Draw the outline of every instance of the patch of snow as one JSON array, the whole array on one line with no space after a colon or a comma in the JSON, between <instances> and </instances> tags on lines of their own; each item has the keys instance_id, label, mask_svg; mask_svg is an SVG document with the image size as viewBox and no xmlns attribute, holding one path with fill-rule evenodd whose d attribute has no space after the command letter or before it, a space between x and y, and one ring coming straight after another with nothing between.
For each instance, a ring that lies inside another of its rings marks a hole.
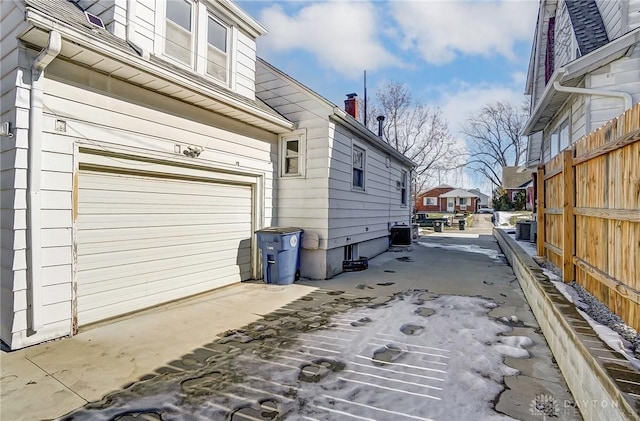
<instances>
[{"instance_id":1,"label":"patch of snow","mask_svg":"<svg viewBox=\"0 0 640 421\"><path fill-rule=\"evenodd\" d=\"M482 254L486 255L491 258L497 260L501 260L501 258L504 258L504 254L497 250L485 248L480 247L474 244L468 245L459 245L445 244L429 243L419 242L418 244L424 247L433 248L439 248L447 250L466 252L473 253Z\"/></svg>"},{"instance_id":2,"label":"patch of snow","mask_svg":"<svg viewBox=\"0 0 640 421\"><path fill-rule=\"evenodd\" d=\"M479 234L466 233L458 231L445 231L443 232L436 232L428 234L430 238L431 237L447 237L466 238L470 238L475 239L479 238Z\"/></svg>"}]
</instances>

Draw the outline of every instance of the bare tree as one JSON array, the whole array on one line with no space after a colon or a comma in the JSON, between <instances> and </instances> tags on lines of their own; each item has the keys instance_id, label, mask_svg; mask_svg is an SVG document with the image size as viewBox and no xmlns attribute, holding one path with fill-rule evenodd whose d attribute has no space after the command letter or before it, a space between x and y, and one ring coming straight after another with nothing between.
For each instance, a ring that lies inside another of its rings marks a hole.
<instances>
[{"instance_id":1,"label":"bare tree","mask_svg":"<svg viewBox=\"0 0 640 421\"><path fill-rule=\"evenodd\" d=\"M508 101L497 101L485 105L482 109L468 120L467 124L463 125L462 132L466 137L469 152L467 164L468 168L485 176L495 186L502 186L502 166L517 166L523 161L526 150L526 139L520 135L528 115L526 102L519 105L514 104Z\"/></svg>"},{"instance_id":2,"label":"bare tree","mask_svg":"<svg viewBox=\"0 0 640 421\"><path fill-rule=\"evenodd\" d=\"M416 191L421 191L431 177L435 177L438 171L447 171L462 165L462 160L458 159L461 155L456 143L448 128L447 122L438 108L434 108L418 101L414 100L407 86L401 83L389 82L376 92L376 100L368 110L368 127L377 134L378 128L377 116L384 116L382 131L382 139L417 164L416 173Z\"/></svg>"}]
</instances>

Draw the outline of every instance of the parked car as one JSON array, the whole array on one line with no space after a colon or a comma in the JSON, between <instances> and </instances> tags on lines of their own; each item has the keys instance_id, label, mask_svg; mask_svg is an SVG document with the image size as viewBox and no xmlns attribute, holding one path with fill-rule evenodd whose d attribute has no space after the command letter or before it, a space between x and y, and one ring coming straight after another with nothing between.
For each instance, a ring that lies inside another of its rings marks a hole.
<instances>
[{"instance_id":1,"label":"parked car","mask_svg":"<svg viewBox=\"0 0 640 421\"><path fill-rule=\"evenodd\" d=\"M479 215L480 214L492 214L494 213L494 209L492 208L482 208L478 210Z\"/></svg>"}]
</instances>

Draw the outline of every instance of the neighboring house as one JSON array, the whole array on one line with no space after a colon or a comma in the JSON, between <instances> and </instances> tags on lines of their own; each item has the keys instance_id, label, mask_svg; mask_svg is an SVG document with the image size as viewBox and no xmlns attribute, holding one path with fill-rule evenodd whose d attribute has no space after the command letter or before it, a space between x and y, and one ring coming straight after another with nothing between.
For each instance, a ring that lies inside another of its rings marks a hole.
<instances>
[{"instance_id":1,"label":"neighboring house","mask_svg":"<svg viewBox=\"0 0 640 421\"><path fill-rule=\"evenodd\" d=\"M517 193L525 192L526 198L526 206L528 210L533 210L534 196L533 181L531 173L523 167L511 166L504 166L502 169L502 187L505 189L509 202L515 202Z\"/></svg>"},{"instance_id":2,"label":"neighboring house","mask_svg":"<svg viewBox=\"0 0 640 421\"><path fill-rule=\"evenodd\" d=\"M466 190L462 189L455 189L442 194L440 198L446 200L446 212L475 212L477 208L477 202L478 198L477 195Z\"/></svg>"},{"instance_id":3,"label":"neighboring house","mask_svg":"<svg viewBox=\"0 0 640 421\"><path fill-rule=\"evenodd\" d=\"M301 113L280 106L280 114L256 96L256 39L267 32L262 26L230 1L109 1L21 0L0 3L2 83L0 121L11 135L0 137L2 193L1 248L1 339L11 350L76 333L78 327L241 281L262 278L255 231L266 226L288 224L310 231L312 254L302 258L321 279L340 272L342 260L356 253L372 256L387 249L390 225L410 222L410 161L385 145L353 119L280 74L284 88L259 86L261 97L295 89L300 93L270 101L289 100ZM298 117L326 109L323 129ZM269 66L261 64L261 78ZM298 102L305 95L310 101Z\"/></svg>"},{"instance_id":4,"label":"neighboring house","mask_svg":"<svg viewBox=\"0 0 640 421\"><path fill-rule=\"evenodd\" d=\"M478 198L476 204L476 212L478 209L491 207L490 198L490 196L483 193L478 189L477 188L467 190L471 193L475 194Z\"/></svg>"},{"instance_id":5,"label":"neighboring house","mask_svg":"<svg viewBox=\"0 0 640 421\"><path fill-rule=\"evenodd\" d=\"M609 0L541 0L527 79L526 92L531 98L531 114L522 134L528 136L527 167L534 168L537 163L545 163L579 139L640 101L640 0L613 1Z\"/></svg>"},{"instance_id":6,"label":"neighboring house","mask_svg":"<svg viewBox=\"0 0 640 421\"><path fill-rule=\"evenodd\" d=\"M415 203L415 213L442 212L453 212L466 211L475 212L477 208L478 195L469 191L443 184L417 195Z\"/></svg>"},{"instance_id":7,"label":"neighboring house","mask_svg":"<svg viewBox=\"0 0 640 421\"><path fill-rule=\"evenodd\" d=\"M415 213L442 212L446 212L447 206L447 199L439 197L444 193L454 190L455 188L446 184L442 184L417 195L415 202Z\"/></svg>"},{"instance_id":8,"label":"neighboring house","mask_svg":"<svg viewBox=\"0 0 640 421\"><path fill-rule=\"evenodd\" d=\"M329 278L342 271L343 260L355 260L362 256L374 256L389 248L389 229L396 224L411 225L411 197L410 174L415 164L357 121L358 105L354 96L350 94L344 105L348 113L259 58L256 73L256 95L282 115L296 124L296 131L280 137L278 149L284 158L278 170L276 207L278 211L277 220L280 225L303 227L307 238L303 243L301 273L303 277L318 279ZM290 165L290 155L296 164Z\"/></svg>"}]
</instances>

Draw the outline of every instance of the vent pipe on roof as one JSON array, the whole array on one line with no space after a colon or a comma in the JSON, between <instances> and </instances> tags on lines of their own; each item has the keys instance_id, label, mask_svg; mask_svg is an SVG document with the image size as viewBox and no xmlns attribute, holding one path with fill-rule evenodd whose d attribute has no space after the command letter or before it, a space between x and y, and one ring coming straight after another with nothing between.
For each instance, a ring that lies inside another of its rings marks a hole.
<instances>
[{"instance_id":1,"label":"vent pipe on roof","mask_svg":"<svg viewBox=\"0 0 640 421\"><path fill-rule=\"evenodd\" d=\"M377 117L378 125L378 136L381 137L382 137L383 131L383 122L385 118L385 117L381 115Z\"/></svg>"}]
</instances>

